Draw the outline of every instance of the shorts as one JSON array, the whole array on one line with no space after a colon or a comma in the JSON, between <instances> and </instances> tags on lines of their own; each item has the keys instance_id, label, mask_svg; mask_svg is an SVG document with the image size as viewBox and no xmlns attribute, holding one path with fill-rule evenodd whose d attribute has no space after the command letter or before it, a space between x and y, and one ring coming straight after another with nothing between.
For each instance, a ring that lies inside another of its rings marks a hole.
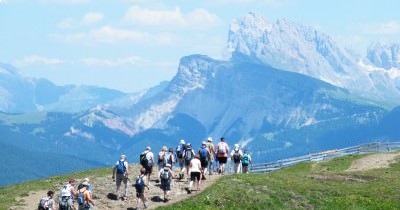
<instances>
[{"instance_id":1,"label":"shorts","mask_svg":"<svg viewBox=\"0 0 400 210\"><path fill-rule=\"evenodd\" d=\"M145 168L145 175L151 174L152 172L153 166L151 165L143 168Z\"/></svg>"},{"instance_id":2,"label":"shorts","mask_svg":"<svg viewBox=\"0 0 400 210\"><path fill-rule=\"evenodd\" d=\"M161 183L160 188L164 191L169 191L171 190L170 183L171 183L170 180L165 180L161 179Z\"/></svg>"},{"instance_id":3,"label":"shorts","mask_svg":"<svg viewBox=\"0 0 400 210\"><path fill-rule=\"evenodd\" d=\"M199 182L200 180L201 173L199 172L191 172L190 177L191 175L191 181L195 181L196 177Z\"/></svg>"},{"instance_id":4,"label":"shorts","mask_svg":"<svg viewBox=\"0 0 400 210\"><path fill-rule=\"evenodd\" d=\"M226 164L227 162L227 157L218 157L218 161L221 165L222 162L222 164Z\"/></svg>"},{"instance_id":5,"label":"shorts","mask_svg":"<svg viewBox=\"0 0 400 210\"><path fill-rule=\"evenodd\" d=\"M204 168L202 169L207 168L208 164L208 161L206 160L201 160L201 167Z\"/></svg>"}]
</instances>

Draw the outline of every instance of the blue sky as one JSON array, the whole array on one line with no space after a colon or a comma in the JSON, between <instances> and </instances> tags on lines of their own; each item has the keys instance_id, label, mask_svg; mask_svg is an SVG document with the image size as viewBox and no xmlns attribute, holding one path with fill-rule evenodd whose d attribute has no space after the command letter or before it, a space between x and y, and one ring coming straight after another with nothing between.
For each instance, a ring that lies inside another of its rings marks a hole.
<instances>
[{"instance_id":1,"label":"blue sky","mask_svg":"<svg viewBox=\"0 0 400 210\"><path fill-rule=\"evenodd\" d=\"M242 16L251 11L256 12L272 22L279 18L315 27L319 30L328 34L342 46L353 49L363 56L369 44L374 41L383 41L400 42L400 2L393 0L380 1L350 0L323 1L319 0L209 0L199 1L177 0L160 1L150 0L0 0L0 62L14 65L25 76L46 78L57 84L83 84L101 86L129 92L133 92L156 85L163 80L170 80L175 74L181 57L192 54L205 54L218 59L224 59L228 56L225 48L230 23L234 18Z\"/></svg>"}]
</instances>

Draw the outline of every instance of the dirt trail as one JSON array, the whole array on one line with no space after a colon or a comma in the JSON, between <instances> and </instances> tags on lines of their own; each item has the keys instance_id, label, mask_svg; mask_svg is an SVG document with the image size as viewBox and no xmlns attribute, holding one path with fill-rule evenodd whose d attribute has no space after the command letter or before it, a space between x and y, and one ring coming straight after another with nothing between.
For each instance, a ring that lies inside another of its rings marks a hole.
<instances>
[{"instance_id":1,"label":"dirt trail","mask_svg":"<svg viewBox=\"0 0 400 210\"><path fill-rule=\"evenodd\" d=\"M384 168L388 168L391 163L395 162L395 159L400 156L400 154L398 153L380 153L376 154L370 155L360 159L353 161L349 169L345 170L349 172L354 171L360 171L373 169Z\"/></svg>"},{"instance_id":2,"label":"dirt trail","mask_svg":"<svg viewBox=\"0 0 400 210\"><path fill-rule=\"evenodd\" d=\"M116 199L115 190L116 189L115 182L112 181L111 172L110 168L110 175L103 177L90 177L93 188L93 196L95 204L96 204L95 209L102 210L129 210L136 209L136 193L134 187L132 187L139 170L139 166L130 167L130 177L131 181L129 185L129 195L126 201ZM145 194L149 202L149 209L153 209L159 206L166 205L180 201L197 194L196 190L189 195L185 189L188 186L189 182L186 178L181 180L174 179L171 185L171 192L169 196L169 201L165 202L163 200L163 192L160 188L160 183L156 183L157 177L153 172L150 182L150 190L146 189ZM37 209L37 205L41 197L45 196L48 190L40 190L42 191L31 192L25 197L17 198L19 206L10 207L9 210L30 210ZM207 176L207 180L203 181L201 190L209 186L216 181L219 177L218 175ZM59 190L57 190L55 197L59 197ZM173 172L177 172L175 168ZM62 186L54 188L58 189Z\"/></svg>"}]
</instances>

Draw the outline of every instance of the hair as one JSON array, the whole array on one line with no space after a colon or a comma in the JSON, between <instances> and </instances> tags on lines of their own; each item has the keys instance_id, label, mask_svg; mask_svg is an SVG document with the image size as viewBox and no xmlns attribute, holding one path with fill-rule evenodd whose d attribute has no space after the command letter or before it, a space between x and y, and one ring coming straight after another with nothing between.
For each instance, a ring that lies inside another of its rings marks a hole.
<instances>
[{"instance_id":1,"label":"hair","mask_svg":"<svg viewBox=\"0 0 400 210\"><path fill-rule=\"evenodd\" d=\"M140 171L141 174L145 174L146 170L145 168L141 168Z\"/></svg>"},{"instance_id":2,"label":"hair","mask_svg":"<svg viewBox=\"0 0 400 210\"><path fill-rule=\"evenodd\" d=\"M47 192L47 195L50 196L54 195L54 192L50 190L50 191Z\"/></svg>"},{"instance_id":3,"label":"hair","mask_svg":"<svg viewBox=\"0 0 400 210\"><path fill-rule=\"evenodd\" d=\"M199 153L198 155L197 153L194 157L197 159L200 159Z\"/></svg>"},{"instance_id":4,"label":"hair","mask_svg":"<svg viewBox=\"0 0 400 210\"><path fill-rule=\"evenodd\" d=\"M74 179L70 179L69 182L69 184L75 183L75 180Z\"/></svg>"},{"instance_id":5,"label":"hair","mask_svg":"<svg viewBox=\"0 0 400 210\"><path fill-rule=\"evenodd\" d=\"M223 137L220 138L221 141L225 141L225 138Z\"/></svg>"}]
</instances>

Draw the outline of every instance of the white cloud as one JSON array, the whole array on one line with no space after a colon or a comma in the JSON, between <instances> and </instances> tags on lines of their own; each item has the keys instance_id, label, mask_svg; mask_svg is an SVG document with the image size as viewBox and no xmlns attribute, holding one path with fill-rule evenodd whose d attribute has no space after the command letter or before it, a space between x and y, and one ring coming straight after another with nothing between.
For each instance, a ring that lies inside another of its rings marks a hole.
<instances>
[{"instance_id":1,"label":"white cloud","mask_svg":"<svg viewBox=\"0 0 400 210\"><path fill-rule=\"evenodd\" d=\"M125 29L117 28L110 26L103 26L103 27L87 32L78 33L70 34L62 34L50 35L54 38L65 42L76 43L81 43L89 45L100 43L100 44L109 43L109 44L113 43L126 42L145 43L164 44L168 44L172 43L172 39L170 35L166 34L153 34Z\"/></svg>"},{"instance_id":2,"label":"white cloud","mask_svg":"<svg viewBox=\"0 0 400 210\"><path fill-rule=\"evenodd\" d=\"M61 29L69 29L74 27L75 23L73 19L71 18L67 18L63 20L57 24L57 27Z\"/></svg>"},{"instance_id":3,"label":"white cloud","mask_svg":"<svg viewBox=\"0 0 400 210\"><path fill-rule=\"evenodd\" d=\"M362 27L364 32L366 33L375 34L399 34L400 32L400 21L388 21L390 22L380 23L372 23L365 25Z\"/></svg>"},{"instance_id":4,"label":"white cloud","mask_svg":"<svg viewBox=\"0 0 400 210\"><path fill-rule=\"evenodd\" d=\"M81 23L85 25L88 25L99 22L104 18L104 15L101 13L94 12L90 12L86 14L85 14L83 18L82 19Z\"/></svg>"},{"instance_id":5,"label":"white cloud","mask_svg":"<svg viewBox=\"0 0 400 210\"><path fill-rule=\"evenodd\" d=\"M39 0L40 3L45 4L68 4L72 5L81 4L86 4L92 1L90 0Z\"/></svg>"},{"instance_id":6,"label":"white cloud","mask_svg":"<svg viewBox=\"0 0 400 210\"><path fill-rule=\"evenodd\" d=\"M15 63L23 65L37 65L35 64L44 65L56 65L65 63L66 62L62 60L57 58L50 58L38 55L30 55L32 56L28 56L20 60L15 61Z\"/></svg>"},{"instance_id":7,"label":"white cloud","mask_svg":"<svg viewBox=\"0 0 400 210\"><path fill-rule=\"evenodd\" d=\"M149 26L167 26L192 27L196 28L201 27L205 27L209 28L217 25L221 22L217 15L210 13L204 9L196 9L192 11L185 14L181 11L179 6L172 10L153 10L136 6L132 6L127 12L124 17L124 21L135 24Z\"/></svg>"},{"instance_id":8,"label":"white cloud","mask_svg":"<svg viewBox=\"0 0 400 210\"><path fill-rule=\"evenodd\" d=\"M129 56L131 57L118 58L113 60L109 59L90 58L86 58L81 60L81 62L87 65L93 65L110 66L115 67L113 66L128 65L134 65L138 63L139 62L145 62L145 60L138 56Z\"/></svg>"}]
</instances>

